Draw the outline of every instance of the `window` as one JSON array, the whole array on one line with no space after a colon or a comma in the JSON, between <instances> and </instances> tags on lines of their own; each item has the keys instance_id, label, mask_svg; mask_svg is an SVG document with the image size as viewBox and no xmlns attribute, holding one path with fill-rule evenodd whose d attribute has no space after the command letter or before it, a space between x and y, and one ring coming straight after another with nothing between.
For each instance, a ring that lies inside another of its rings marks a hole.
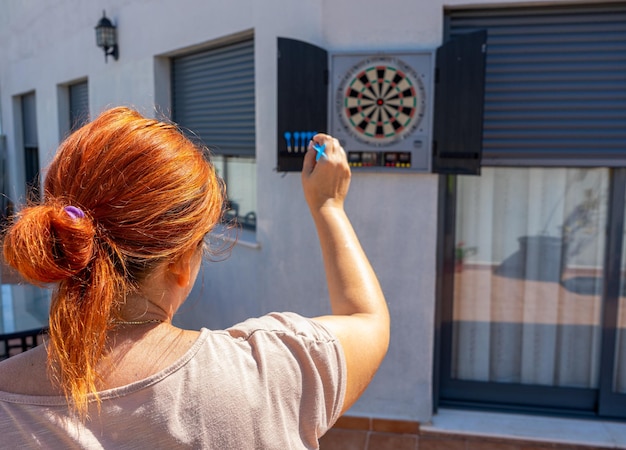
<instances>
[{"instance_id":1,"label":"window","mask_svg":"<svg viewBox=\"0 0 626 450\"><path fill-rule=\"evenodd\" d=\"M0 211L0 226L4 226L5 221L13 214L13 204L9 199L9 183L7 177L7 163L6 136L1 134L0 135Z\"/></svg>"},{"instance_id":2,"label":"window","mask_svg":"<svg viewBox=\"0 0 626 450\"><path fill-rule=\"evenodd\" d=\"M626 418L626 263L625 228L626 152L626 7L622 5L452 11L446 19L449 36L481 30L488 32L483 125L483 164L480 176L449 176L442 179L443 210L442 261L440 291L441 331L437 401L439 405L579 415Z\"/></svg>"},{"instance_id":3,"label":"window","mask_svg":"<svg viewBox=\"0 0 626 450\"><path fill-rule=\"evenodd\" d=\"M252 39L173 58L172 63L173 120L194 138L198 138L215 154L214 161L217 169L226 182L230 207L226 215L227 220L234 219L245 228L254 230L256 226L256 181L254 55L254 42Z\"/></svg>"},{"instance_id":4,"label":"window","mask_svg":"<svg viewBox=\"0 0 626 450\"><path fill-rule=\"evenodd\" d=\"M27 192L28 196L32 198L39 198L40 185L39 174L39 155L37 129L36 104L35 92L21 96L22 127L23 133L24 160L25 176Z\"/></svg>"},{"instance_id":5,"label":"window","mask_svg":"<svg viewBox=\"0 0 626 450\"><path fill-rule=\"evenodd\" d=\"M89 107L88 84L87 80L82 82L75 83L68 86L69 98L69 116L70 130L74 131L89 122Z\"/></svg>"},{"instance_id":6,"label":"window","mask_svg":"<svg viewBox=\"0 0 626 450\"><path fill-rule=\"evenodd\" d=\"M35 329L39 329L46 324L48 317L50 294L49 290L28 284L12 270L7 270L7 266L2 263L2 283L0 295L0 333L9 333ZM36 200L40 199L40 171L38 137L36 109L36 96L34 92L17 97L17 122L21 123L21 135L23 148L24 176L26 183L26 192L29 199ZM12 204L9 202L6 206L11 214Z\"/></svg>"}]
</instances>

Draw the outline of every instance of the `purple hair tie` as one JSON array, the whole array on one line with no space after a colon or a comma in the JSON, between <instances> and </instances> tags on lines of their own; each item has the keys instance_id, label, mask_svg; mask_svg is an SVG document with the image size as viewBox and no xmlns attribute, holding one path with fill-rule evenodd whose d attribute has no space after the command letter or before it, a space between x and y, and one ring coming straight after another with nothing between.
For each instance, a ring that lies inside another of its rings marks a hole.
<instances>
[{"instance_id":1,"label":"purple hair tie","mask_svg":"<svg viewBox=\"0 0 626 450\"><path fill-rule=\"evenodd\" d=\"M64 206L64 211L74 220L76 220L80 218L84 218L85 216L84 212L79 208L72 206L66 206L65 208Z\"/></svg>"}]
</instances>

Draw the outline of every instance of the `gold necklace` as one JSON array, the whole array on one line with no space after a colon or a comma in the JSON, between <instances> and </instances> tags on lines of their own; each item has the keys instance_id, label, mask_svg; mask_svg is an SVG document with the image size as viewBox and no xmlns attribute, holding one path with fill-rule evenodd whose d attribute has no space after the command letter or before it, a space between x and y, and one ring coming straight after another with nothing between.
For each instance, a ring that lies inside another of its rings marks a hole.
<instances>
[{"instance_id":1,"label":"gold necklace","mask_svg":"<svg viewBox=\"0 0 626 450\"><path fill-rule=\"evenodd\" d=\"M159 319L147 319L149 320L135 321L113 321L112 323L116 325L140 325L154 323L163 323L163 320Z\"/></svg>"}]
</instances>

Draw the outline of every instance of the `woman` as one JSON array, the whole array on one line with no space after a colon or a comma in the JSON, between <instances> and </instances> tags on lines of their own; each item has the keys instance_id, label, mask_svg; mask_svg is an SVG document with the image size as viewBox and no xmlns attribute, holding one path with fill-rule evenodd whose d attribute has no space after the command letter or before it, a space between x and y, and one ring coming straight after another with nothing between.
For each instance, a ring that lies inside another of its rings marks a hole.
<instances>
[{"instance_id":1,"label":"woman","mask_svg":"<svg viewBox=\"0 0 626 450\"><path fill-rule=\"evenodd\" d=\"M49 338L44 345L0 363L0 434L4 446L59 448L77 447L138 448L317 448L319 437L355 402L372 378L387 350L390 320L380 286L345 213L343 205L351 175L344 152L337 141L326 135L316 135L304 160L302 180L305 196L320 238L333 315L308 319L292 313L272 314L233 326L226 331L182 330L170 324L173 316L186 298L200 269L205 237L220 220L225 191L204 151L187 140L175 126L145 118L126 108L114 108L74 133L61 145L46 174L44 202L24 208L4 236L5 259L32 283L55 283L50 315ZM317 160L313 144L325 147L324 156Z\"/></svg>"}]
</instances>

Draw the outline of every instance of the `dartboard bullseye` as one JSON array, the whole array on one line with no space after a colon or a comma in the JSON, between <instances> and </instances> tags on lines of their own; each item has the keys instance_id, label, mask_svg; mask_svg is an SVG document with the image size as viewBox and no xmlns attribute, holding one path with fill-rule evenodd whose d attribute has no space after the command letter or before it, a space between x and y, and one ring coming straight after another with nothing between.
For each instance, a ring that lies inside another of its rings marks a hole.
<instances>
[{"instance_id":1,"label":"dartboard bullseye","mask_svg":"<svg viewBox=\"0 0 626 450\"><path fill-rule=\"evenodd\" d=\"M336 101L337 111L345 130L359 140L366 143L381 146L388 145L404 138L415 130L423 117L425 104L424 87L421 79L412 69L397 58L381 56L364 60L349 70L338 88Z\"/></svg>"}]
</instances>

